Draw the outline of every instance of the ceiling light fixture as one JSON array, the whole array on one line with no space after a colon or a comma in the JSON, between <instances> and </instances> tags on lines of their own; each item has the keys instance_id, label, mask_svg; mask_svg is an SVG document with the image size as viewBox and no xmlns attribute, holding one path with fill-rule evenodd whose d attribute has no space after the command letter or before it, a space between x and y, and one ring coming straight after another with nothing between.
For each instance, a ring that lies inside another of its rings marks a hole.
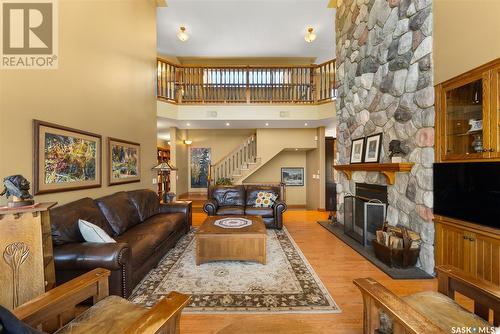
<instances>
[{"instance_id":1,"label":"ceiling light fixture","mask_svg":"<svg viewBox=\"0 0 500 334\"><path fill-rule=\"evenodd\" d=\"M316 38L317 37L315 33L314 34L314 29L311 27L310 26L307 30L307 32L304 39L305 39L305 41L309 43L313 42Z\"/></svg>"},{"instance_id":2,"label":"ceiling light fixture","mask_svg":"<svg viewBox=\"0 0 500 334\"><path fill-rule=\"evenodd\" d=\"M190 139L186 139L185 141L184 139L184 144L189 145L191 145L193 141Z\"/></svg>"},{"instance_id":3,"label":"ceiling light fixture","mask_svg":"<svg viewBox=\"0 0 500 334\"><path fill-rule=\"evenodd\" d=\"M305 125L303 126L306 126L307 128L308 124L307 122L303 124Z\"/></svg>"},{"instance_id":4,"label":"ceiling light fixture","mask_svg":"<svg viewBox=\"0 0 500 334\"><path fill-rule=\"evenodd\" d=\"M186 126L190 127L188 126L192 125L190 123L186 123Z\"/></svg>"},{"instance_id":5,"label":"ceiling light fixture","mask_svg":"<svg viewBox=\"0 0 500 334\"><path fill-rule=\"evenodd\" d=\"M230 126L230 123L228 122L225 123L226 126Z\"/></svg>"},{"instance_id":6,"label":"ceiling light fixture","mask_svg":"<svg viewBox=\"0 0 500 334\"><path fill-rule=\"evenodd\" d=\"M177 34L178 39L183 42L187 41L189 39L189 35L186 32L186 28L183 26L181 26L179 32Z\"/></svg>"},{"instance_id":7,"label":"ceiling light fixture","mask_svg":"<svg viewBox=\"0 0 500 334\"><path fill-rule=\"evenodd\" d=\"M265 126L269 126L269 123L265 123Z\"/></svg>"}]
</instances>

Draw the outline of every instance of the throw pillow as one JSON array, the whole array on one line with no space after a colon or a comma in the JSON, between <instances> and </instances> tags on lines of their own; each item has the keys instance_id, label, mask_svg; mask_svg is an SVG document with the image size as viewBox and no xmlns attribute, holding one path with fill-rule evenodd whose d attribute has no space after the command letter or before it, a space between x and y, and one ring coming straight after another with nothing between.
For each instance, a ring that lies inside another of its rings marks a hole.
<instances>
[{"instance_id":1,"label":"throw pillow","mask_svg":"<svg viewBox=\"0 0 500 334\"><path fill-rule=\"evenodd\" d=\"M273 192L270 192L260 191L255 201L255 207L272 207L278 196Z\"/></svg>"},{"instance_id":2,"label":"throw pillow","mask_svg":"<svg viewBox=\"0 0 500 334\"><path fill-rule=\"evenodd\" d=\"M98 226L82 219L79 219L78 223L80 231L85 241L89 242L102 243L116 243L116 241L112 238L102 229Z\"/></svg>"}]
</instances>

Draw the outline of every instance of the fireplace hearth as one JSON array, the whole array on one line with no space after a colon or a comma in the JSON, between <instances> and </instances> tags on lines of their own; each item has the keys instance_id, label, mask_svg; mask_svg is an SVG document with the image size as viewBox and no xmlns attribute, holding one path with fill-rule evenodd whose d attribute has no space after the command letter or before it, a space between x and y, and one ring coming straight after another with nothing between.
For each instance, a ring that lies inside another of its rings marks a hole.
<instances>
[{"instance_id":1,"label":"fireplace hearth","mask_svg":"<svg viewBox=\"0 0 500 334\"><path fill-rule=\"evenodd\" d=\"M356 183L356 195L345 196L344 201L344 233L358 242L365 247L371 245L371 241L376 238L375 232L383 227L385 221L387 208L387 187L385 186L362 183Z\"/></svg>"}]
</instances>

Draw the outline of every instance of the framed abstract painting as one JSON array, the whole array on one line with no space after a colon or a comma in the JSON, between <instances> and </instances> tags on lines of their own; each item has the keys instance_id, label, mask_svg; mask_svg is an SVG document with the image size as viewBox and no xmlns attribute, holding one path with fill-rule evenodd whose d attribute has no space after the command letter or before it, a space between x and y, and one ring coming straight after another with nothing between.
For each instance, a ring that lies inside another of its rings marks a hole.
<instances>
[{"instance_id":1,"label":"framed abstract painting","mask_svg":"<svg viewBox=\"0 0 500 334\"><path fill-rule=\"evenodd\" d=\"M190 147L190 168L191 172L190 179L190 183L191 188L208 188L208 183L209 171L211 159L211 148L198 148Z\"/></svg>"},{"instance_id":2,"label":"framed abstract painting","mask_svg":"<svg viewBox=\"0 0 500 334\"><path fill-rule=\"evenodd\" d=\"M101 187L102 175L101 171L102 155L102 137L96 134L34 119L33 123L34 131L34 140L33 144L34 154L33 172L34 178L34 194L40 194L92 188Z\"/></svg>"},{"instance_id":3,"label":"framed abstract painting","mask_svg":"<svg viewBox=\"0 0 500 334\"><path fill-rule=\"evenodd\" d=\"M136 182L140 182L141 177L140 173L141 163L141 158L140 145L141 144L114 138L108 138L108 185L115 185Z\"/></svg>"}]
</instances>

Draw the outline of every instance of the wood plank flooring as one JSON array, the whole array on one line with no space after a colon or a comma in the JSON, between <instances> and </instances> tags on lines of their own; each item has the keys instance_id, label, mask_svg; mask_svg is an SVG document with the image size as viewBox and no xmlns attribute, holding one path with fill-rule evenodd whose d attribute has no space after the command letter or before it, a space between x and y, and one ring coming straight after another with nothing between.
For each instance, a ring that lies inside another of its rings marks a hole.
<instances>
[{"instance_id":1,"label":"wood plank flooring","mask_svg":"<svg viewBox=\"0 0 500 334\"><path fill-rule=\"evenodd\" d=\"M285 212L285 225L318 275L342 310L341 314L264 314L260 315L210 314L183 314L181 320L181 333L222 333L285 333L289 334L298 333L362 333L362 300L359 290L352 284L352 280L359 277L373 277L398 295L405 295L421 291L437 289L437 280L393 280L317 223L318 220L325 220L328 214L324 212L312 211L289 211ZM205 217L205 213L193 213L193 225L198 226L202 223Z\"/></svg>"}]
</instances>

